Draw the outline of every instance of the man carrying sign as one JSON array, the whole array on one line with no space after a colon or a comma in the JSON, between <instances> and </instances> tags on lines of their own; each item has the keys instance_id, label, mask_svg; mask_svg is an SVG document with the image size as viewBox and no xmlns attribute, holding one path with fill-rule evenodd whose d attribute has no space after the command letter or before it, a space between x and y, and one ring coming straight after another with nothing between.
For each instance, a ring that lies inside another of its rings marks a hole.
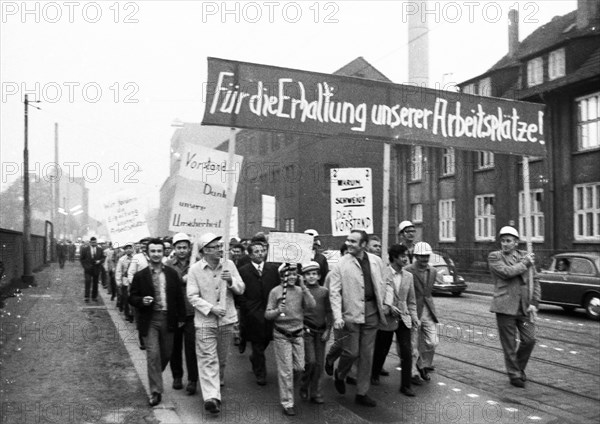
<instances>
[{"instance_id":1,"label":"man carrying sign","mask_svg":"<svg viewBox=\"0 0 600 424\"><path fill-rule=\"evenodd\" d=\"M534 254L518 250L519 234L515 228L506 225L499 231L499 239L501 246L501 250L490 253L488 259L488 265L495 284L494 295L490 311L496 313L499 336L504 353L505 363L510 382L513 386L523 388L526 380L525 369L535 344L535 324L534 320L541 295L541 289L538 280L530 281L529 268L534 265ZM519 335L520 342L517 349L517 330ZM529 289L533 283L533 289L530 296Z\"/></svg>"}]
</instances>

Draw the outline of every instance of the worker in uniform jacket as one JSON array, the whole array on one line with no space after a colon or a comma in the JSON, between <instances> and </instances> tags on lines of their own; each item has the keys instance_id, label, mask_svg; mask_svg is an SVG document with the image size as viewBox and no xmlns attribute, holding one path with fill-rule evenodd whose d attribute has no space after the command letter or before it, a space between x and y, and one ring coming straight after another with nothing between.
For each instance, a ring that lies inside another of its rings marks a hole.
<instances>
[{"instance_id":1,"label":"worker in uniform jacket","mask_svg":"<svg viewBox=\"0 0 600 424\"><path fill-rule=\"evenodd\" d=\"M496 313L499 336L504 353L505 363L510 382L513 386L524 388L526 380L525 369L535 344L536 331L535 320L538 306L541 296L539 281L535 278L530 282L529 268L534 265L535 254L518 250L519 234L517 230L510 226L504 226L499 233L499 239L501 246L501 250L490 253L488 257L488 265L494 281L494 293L490 311ZM517 344L517 333L520 340Z\"/></svg>"}]
</instances>

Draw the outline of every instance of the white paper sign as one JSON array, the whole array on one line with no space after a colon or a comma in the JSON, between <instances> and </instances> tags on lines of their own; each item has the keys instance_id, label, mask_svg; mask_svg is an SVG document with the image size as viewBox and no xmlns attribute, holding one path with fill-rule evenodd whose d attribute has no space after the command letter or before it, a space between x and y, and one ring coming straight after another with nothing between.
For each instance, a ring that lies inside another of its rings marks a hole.
<instances>
[{"instance_id":1,"label":"white paper sign","mask_svg":"<svg viewBox=\"0 0 600 424\"><path fill-rule=\"evenodd\" d=\"M262 195L262 227L269 228L276 228L275 219L276 221L276 199L274 196Z\"/></svg>"},{"instance_id":2,"label":"white paper sign","mask_svg":"<svg viewBox=\"0 0 600 424\"><path fill-rule=\"evenodd\" d=\"M106 225L110 239L115 247L123 245L128 242L135 242L150 235L144 212L145 208L141 199L132 192L125 191L110 195L103 202Z\"/></svg>"},{"instance_id":3,"label":"white paper sign","mask_svg":"<svg viewBox=\"0 0 600 424\"><path fill-rule=\"evenodd\" d=\"M231 215L230 228L230 238L239 238L239 234L238 215L238 207L233 207Z\"/></svg>"},{"instance_id":4,"label":"white paper sign","mask_svg":"<svg viewBox=\"0 0 600 424\"><path fill-rule=\"evenodd\" d=\"M356 229L364 230L368 234L373 234L372 191L372 173L371 168L334 168L330 170L331 192L331 210L332 236L344 236L349 234L351 230Z\"/></svg>"},{"instance_id":5,"label":"white paper sign","mask_svg":"<svg viewBox=\"0 0 600 424\"><path fill-rule=\"evenodd\" d=\"M304 264L312 259L313 236L307 234L301 233L271 232L268 238L269 245L268 262L284 262Z\"/></svg>"}]
</instances>

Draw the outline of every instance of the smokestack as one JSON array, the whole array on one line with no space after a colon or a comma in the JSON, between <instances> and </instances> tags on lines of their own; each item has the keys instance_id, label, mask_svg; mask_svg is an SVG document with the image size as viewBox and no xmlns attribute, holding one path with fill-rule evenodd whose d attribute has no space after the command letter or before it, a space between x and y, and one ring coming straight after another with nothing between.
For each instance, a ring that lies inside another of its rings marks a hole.
<instances>
[{"instance_id":1,"label":"smokestack","mask_svg":"<svg viewBox=\"0 0 600 424\"><path fill-rule=\"evenodd\" d=\"M600 0L578 0L577 5L577 11L576 24L578 29L584 29L591 25L589 24L597 23L598 19L599 12L600 6Z\"/></svg>"},{"instance_id":2,"label":"smokestack","mask_svg":"<svg viewBox=\"0 0 600 424\"><path fill-rule=\"evenodd\" d=\"M420 6L421 12L409 15L408 22L408 37L409 41L408 50L408 77L409 83L415 84L421 87L428 87L429 83L429 50L428 52L429 41L427 15L422 12L427 10L427 1L422 1Z\"/></svg>"},{"instance_id":3,"label":"smokestack","mask_svg":"<svg viewBox=\"0 0 600 424\"><path fill-rule=\"evenodd\" d=\"M518 10L514 9L510 9L508 15L509 19L508 36L508 42L509 46L508 53L509 57L514 57L518 49L519 45L519 17Z\"/></svg>"}]
</instances>

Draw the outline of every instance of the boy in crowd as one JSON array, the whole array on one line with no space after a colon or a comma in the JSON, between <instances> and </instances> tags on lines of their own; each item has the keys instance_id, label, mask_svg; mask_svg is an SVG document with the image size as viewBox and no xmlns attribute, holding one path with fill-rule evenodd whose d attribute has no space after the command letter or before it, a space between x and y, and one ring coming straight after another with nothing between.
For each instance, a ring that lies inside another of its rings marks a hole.
<instances>
[{"instance_id":1,"label":"boy in crowd","mask_svg":"<svg viewBox=\"0 0 600 424\"><path fill-rule=\"evenodd\" d=\"M272 289L270 293L264 317L269 320L274 320L274 329L273 336L278 374L278 380L280 399L284 414L290 416L297 415L294 406L294 374L304 370L304 344L303 333L304 311L315 308L315 300L301 278L298 278L296 264L283 263L279 268L282 284Z\"/></svg>"},{"instance_id":2,"label":"boy in crowd","mask_svg":"<svg viewBox=\"0 0 600 424\"><path fill-rule=\"evenodd\" d=\"M301 399L306 400L310 397L311 402L321 405L324 401L322 394L322 378L326 343L329 338L333 321L328 289L319 285L320 279L320 265L314 260L302 266L302 273L311 294L315 300L316 305L314 309L305 311L304 316L305 369L301 381L300 395Z\"/></svg>"}]
</instances>

